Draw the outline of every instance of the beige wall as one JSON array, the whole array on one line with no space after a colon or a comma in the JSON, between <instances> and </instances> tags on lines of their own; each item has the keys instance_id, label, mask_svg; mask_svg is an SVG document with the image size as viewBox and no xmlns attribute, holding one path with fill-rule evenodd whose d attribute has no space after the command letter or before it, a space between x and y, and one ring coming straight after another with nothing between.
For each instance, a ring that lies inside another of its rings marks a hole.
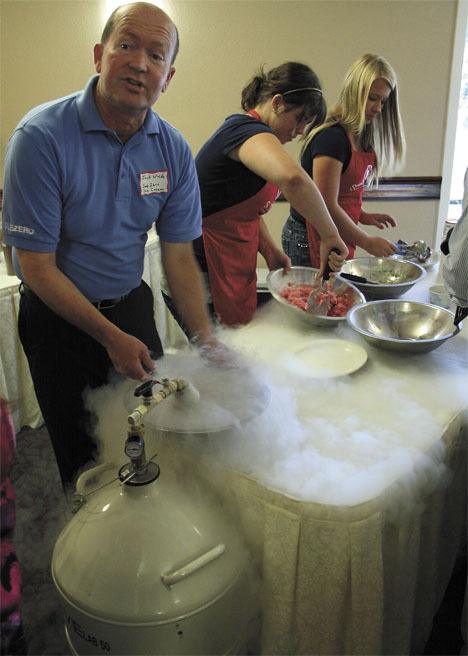
<instances>
[{"instance_id":1,"label":"beige wall","mask_svg":"<svg viewBox=\"0 0 468 656\"><path fill-rule=\"evenodd\" d=\"M274 66L284 61L294 59L306 62L319 73L328 102L334 101L346 68L355 58L366 51L379 53L388 58L399 74L401 89L401 106L408 140L408 159L401 176L436 176L441 174L447 101L457 2L451 0L165 0L165 6L179 27L181 42L176 74L167 93L158 102L157 110L184 133L195 153L224 117L239 108L241 89L258 65ZM17 122L26 111L37 104L82 88L93 71L92 47L99 38L108 6L105 0L1 0L1 161L8 137ZM401 225L389 235L409 240L421 238L432 242L439 204L431 200L406 202L372 202L373 211L392 212ZM270 213L273 234L278 238L288 207L281 202ZM296 156L299 147L293 146L288 149Z\"/></svg>"}]
</instances>

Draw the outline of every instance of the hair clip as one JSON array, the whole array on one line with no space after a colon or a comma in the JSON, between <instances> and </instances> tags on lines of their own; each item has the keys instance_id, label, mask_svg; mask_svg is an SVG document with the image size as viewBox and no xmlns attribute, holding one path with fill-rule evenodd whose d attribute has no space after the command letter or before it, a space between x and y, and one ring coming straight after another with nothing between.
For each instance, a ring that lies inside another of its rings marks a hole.
<instances>
[{"instance_id":1,"label":"hair clip","mask_svg":"<svg viewBox=\"0 0 468 656\"><path fill-rule=\"evenodd\" d=\"M314 91L322 95L322 90L318 88L312 87L305 87L301 88L298 88L287 91L282 93L281 95L285 96L285 95L297 92L304 91Z\"/></svg>"}]
</instances>

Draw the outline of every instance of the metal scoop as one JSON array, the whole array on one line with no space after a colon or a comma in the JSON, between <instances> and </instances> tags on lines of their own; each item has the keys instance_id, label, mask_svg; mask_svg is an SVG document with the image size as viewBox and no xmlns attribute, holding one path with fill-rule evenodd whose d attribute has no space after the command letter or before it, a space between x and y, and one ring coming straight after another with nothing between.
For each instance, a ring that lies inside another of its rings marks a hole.
<instances>
[{"instance_id":1,"label":"metal scoop","mask_svg":"<svg viewBox=\"0 0 468 656\"><path fill-rule=\"evenodd\" d=\"M306 312L307 312L316 316L326 316L330 308L330 299L329 294L327 291L327 283L329 279L331 270L327 259L321 282L313 286L306 303Z\"/></svg>"},{"instance_id":2,"label":"metal scoop","mask_svg":"<svg viewBox=\"0 0 468 656\"><path fill-rule=\"evenodd\" d=\"M429 259L431 255L431 249L424 240L416 240L412 245L408 245L407 243L402 240L398 240L395 245L397 247L399 255L416 259L418 262L423 263Z\"/></svg>"}]
</instances>

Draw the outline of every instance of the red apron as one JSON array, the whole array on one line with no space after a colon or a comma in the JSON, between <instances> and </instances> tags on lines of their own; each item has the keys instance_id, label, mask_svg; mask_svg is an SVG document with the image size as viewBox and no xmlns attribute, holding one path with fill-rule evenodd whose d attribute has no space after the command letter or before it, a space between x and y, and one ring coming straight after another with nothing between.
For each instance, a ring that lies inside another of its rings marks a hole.
<instances>
[{"instance_id":1,"label":"red apron","mask_svg":"<svg viewBox=\"0 0 468 656\"><path fill-rule=\"evenodd\" d=\"M267 211L278 195L278 188L268 181L257 194L235 205L203 218L203 241L208 270L212 300L219 319L224 325L231 326L248 323L252 318L257 306L256 275L257 251L258 253L260 215Z\"/></svg>"},{"instance_id":2,"label":"red apron","mask_svg":"<svg viewBox=\"0 0 468 656\"><path fill-rule=\"evenodd\" d=\"M351 144L352 150L351 159L345 172L341 175L339 192L338 197L338 202L357 226L362 208L362 199L364 184L371 173L375 164L376 157L374 152L364 152L355 150ZM319 268L320 264L320 238L318 232L306 221L310 254L312 266ZM352 259L354 256L356 245L351 243L346 243L349 250L348 259Z\"/></svg>"},{"instance_id":3,"label":"red apron","mask_svg":"<svg viewBox=\"0 0 468 656\"><path fill-rule=\"evenodd\" d=\"M257 194L235 205L203 218L203 240L209 278L212 301L219 319L224 325L233 326L248 323L252 318L257 306L256 273L256 266L259 241L259 232L260 216L268 211L279 194L279 189L268 181ZM259 115L254 109L247 112L256 120L261 120Z\"/></svg>"}]
</instances>

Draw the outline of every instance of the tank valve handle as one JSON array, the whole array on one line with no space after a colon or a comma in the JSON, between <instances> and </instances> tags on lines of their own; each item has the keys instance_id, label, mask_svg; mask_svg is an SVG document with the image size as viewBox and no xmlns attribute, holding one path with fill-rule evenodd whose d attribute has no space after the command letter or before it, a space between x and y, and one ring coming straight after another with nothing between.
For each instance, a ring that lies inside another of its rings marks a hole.
<instances>
[{"instance_id":1,"label":"tank valve handle","mask_svg":"<svg viewBox=\"0 0 468 656\"><path fill-rule=\"evenodd\" d=\"M129 416L128 419L130 426L136 426L141 424L143 419L143 415L147 413L152 407L158 404L173 393L184 390L189 384L183 379L171 379L165 378L160 381L152 379L146 381L137 387L134 392L134 396L143 396L143 403L136 408ZM152 389L155 384L159 384L163 387L157 391L154 395Z\"/></svg>"},{"instance_id":2,"label":"tank valve handle","mask_svg":"<svg viewBox=\"0 0 468 656\"><path fill-rule=\"evenodd\" d=\"M161 382L154 379L149 379L137 387L134 392L135 397L143 396L144 399L152 397L152 389L154 385Z\"/></svg>"}]
</instances>

